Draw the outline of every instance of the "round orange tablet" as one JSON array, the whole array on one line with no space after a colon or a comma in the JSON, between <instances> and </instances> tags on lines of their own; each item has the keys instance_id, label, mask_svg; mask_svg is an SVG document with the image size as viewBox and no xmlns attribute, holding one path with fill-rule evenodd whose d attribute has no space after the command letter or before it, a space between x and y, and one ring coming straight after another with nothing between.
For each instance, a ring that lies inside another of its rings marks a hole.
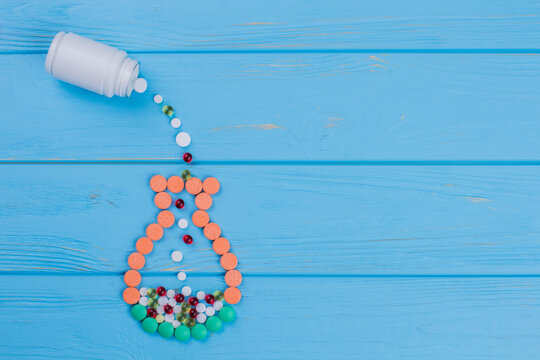
<instances>
[{"instance_id":1,"label":"round orange tablet","mask_svg":"<svg viewBox=\"0 0 540 360\"><path fill-rule=\"evenodd\" d=\"M155 195L154 200L156 206L160 209L166 209L171 206L172 200L171 196L167 193L163 192L160 192Z\"/></svg>"},{"instance_id":2,"label":"round orange tablet","mask_svg":"<svg viewBox=\"0 0 540 360\"><path fill-rule=\"evenodd\" d=\"M212 195L217 193L218 192L220 188L220 184L218 180L216 178L212 177L207 177L203 182L203 190L207 193Z\"/></svg>"},{"instance_id":3,"label":"round orange tablet","mask_svg":"<svg viewBox=\"0 0 540 360\"><path fill-rule=\"evenodd\" d=\"M167 181L167 189L173 193L178 193L182 191L184 187L184 183L183 179L179 176L174 175L176 176L171 176Z\"/></svg>"},{"instance_id":4,"label":"round orange tablet","mask_svg":"<svg viewBox=\"0 0 540 360\"><path fill-rule=\"evenodd\" d=\"M220 255L226 254L229 250L230 249L230 245L229 241L226 238L220 237L214 241L213 244L213 248L216 253Z\"/></svg>"},{"instance_id":5,"label":"round orange tablet","mask_svg":"<svg viewBox=\"0 0 540 360\"><path fill-rule=\"evenodd\" d=\"M124 280L126 284L130 287L134 287L139 285L141 281L141 277L140 273L135 270L129 270L125 273L124 278Z\"/></svg>"},{"instance_id":6,"label":"round orange tablet","mask_svg":"<svg viewBox=\"0 0 540 360\"><path fill-rule=\"evenodd\" d=\"M151 178L150 182L150 186L153 191L157 192L161 192L165 190L167 185L167 180L161 175L156 175Z\"/></svg>"},{"instance_id":7,"label":"round orange tablet","mask_svg":"<svg viewBox=\"0 0 540 360\"><path fill-rule=\"evenodd\" d=\"M209 223L204 227L203 232L206 238L210 240L214 240L218 238L221 234L221 230L218 224L214 223Z\"/></svg>"},{"instance_id":8,"label":"round orange tablet","mask_svg":"<svg viewBox=\"0 0 540 360\"><path fill-rule=\"evenodd\" d=\"M236 304L240 301L241 297L241 293L239 289L235 287L230 287L226 289L224 293L224 297L225 301L229 304Z\"/></svg>"},{"instance_id":9,"label":"round orange tablet","mask_svg":"<svg viewBox=\"0 0 540 360\"><path fill-rule=\"evenodd\" d=\"M228 285L232 287L236 287L241 284L242 280L242 276L240 272L237 270L230 270L226 272L225 277L225 281Z\"/></svg>"},{"instance_id":10,"label":"round orange tablet","mask_svg":"<svg viewBox=\"0 0 540 360\"><path fill-rule=\"evenodd\" d=\"M137 240L136 245L136 250L140 253L145 255L150 253L153 249L153 241L146 237L142 237Z\"/></svg>"},{"instance_id":11,"label":"round orange tablet","mask_svg":"<svg viewBox=\"0 0 540 360\"><path fill-rule=\"evenodd\" d=\"M140 253L139 252L135 252L131 254L130 254L128 258L128 265L133 269L137 270L141 269L144 265L145 264L145 260L144 256Z\"/></svg>"},{"instance_id":12,"label":"round orange tablet","mask_svg":"<svg viewBox=\"0 0 540 360\"><path fill-rule=\"evenodd\" d=\"M187 192L193 195L196 195L202 191L202 181L196 177L192 177L186 181L185 186Z\"/></svg>"},{"instance_id":13,"label":"round orange tablet","mask_svg":"<svg viewBox=\"0 0 540 360\"><path fill-rule=\"evenodd\" d=\"M193 213L192 217L192 221L195 226L199 227L203 227L208 224L209 220L209 216L207 212L202 210L198 210Z\"/></svg>"},{"instance_id":14,"label":"round orange tablet","mask_svg":"<svg viewBox=\"0 0 540 360\"><path fill-rule=\"evenodd\" d=\"M127 287L123 292L123 298L126 303L131 305L135 304L139 301L140 297L140 293L139 290L133 287Z\"/></svg>"},{"instance_id":15,"label":"round orange tablet","mask_svg":"<svg viewBox=\"0 0 540 360\"><path fill-rule=\"evenodd\" d=\"M195 205L200 209L204 210L208 210L212 205L212 197L208 194L204 192L200 192L195 198Z\"/></svg>"},{"instance_id":16,"label":"round orange tablet","mask_svg":"<svg viewBox=\"0 0 540 360\"><path fill-rule=\"evenodd\" d=\"M146 234L148 238L154 241L161 239L163 235L163 228L158 224L154 223L147 226L146 230Z\"/></svg>"},{"instance_id":17,"label":"round orange tablet","mask_svg":"<svg viewBox=\"0 0 540 360\"><path fill-rule=\"evenodd\" d=\"M227 253L221 256L220 263L224 270L231 270L235 268L237 266L238 262L237 257L232 253Z\"/></svg>"},{"instance_id":18,"label":"round orange tablet","mask_svg":"<svg viewBox=\"0 0 540 360\"><path fill-rule=\"evenodd\" d=\"M165 228L169 228L170 227L174 224L175 218L172 212L171 212L167 210L164 210L159 213L157 218L159 225L160 225Z\"/></svg>"}]
</instances>

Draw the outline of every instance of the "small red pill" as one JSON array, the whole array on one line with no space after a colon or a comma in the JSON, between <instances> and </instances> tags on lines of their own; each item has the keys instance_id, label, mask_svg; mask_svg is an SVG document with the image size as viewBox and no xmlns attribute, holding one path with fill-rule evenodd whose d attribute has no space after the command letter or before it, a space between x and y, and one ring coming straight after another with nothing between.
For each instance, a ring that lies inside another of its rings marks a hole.
<instances>
[{"instance_id":1,"label":"small red pill","mask_svg":"<svg viewBox=\"0 0 540 360\"><path fill-rule=\"evenodd\" d=\"M165 296L166 292L166 289L163 287L161 286L157 288L157 294L160 296Z\"/></svg>"},{"instance_id":2,"label":"small red pill","mask_svg":"<svg viewBox=\"0 0 540 360\"><path fill-rule=\"evenodd\" d=\"M199 300L195 297L191 297L189 300L189 304L193 306L196 306L199 302Z\"/></svg>"},{"instance_id":3,"label":"small red pill","mask_svg":"<svg viewBox=\"0 0 540 360\"><path fill-rule=\"evenodd\" d=\"M155 318L157 316L157 312L156 309L152 308L148 308L147 311L147 316L150 317Z\"/></svg>"},{"instance_id":4,"label":"small red pill","mask_svg":"<svg viewBox=\"0 0 540 360\"><path fill-rule=\"evenodd\" d=\"M215 297L211 294L207 294L205 298L205 300L208 304L212 305L215 301Z\"/></svg>"},{"instance_id":5,"label":"small red pill","mask_svg":"<svg viewBox=\"0 0 540 360\"><path fill-rule=\"evenodd\" d=\"M190 318L195 319L197 317L198 313L196 309L191 309L189 313Z\"/></svg>"},{"instance_id":6,"label":"small red pill","mask_svg":"<svg viewBox=\"0 0 540 360\"><path fill-rule=\"evenodd\" d=\"M184 206L184 201L182 199L178 199L175 201L175 205L178 209L182 209Z\"/></svg>"},{"instance_id":7,"label":"small red pill","mask_svg":"<svg viewBox=\"0 0 540 360\"><path fill-rule=\"evenodd\" d=\"M183 241L187 244L191 244L193 242L193 238L189 235L184 235L183 237Z\"/></svg>"},{"instance_id":8,"label":"small red pill","mask_svg":"<svg viewBox=\"0 0 540 360\"><path fill-rule=\"evenodd\" d=\"M186 153L183 155L183 159L186 163L190 163L192 160L192 155L190 153Z\"/></svg>"},{"instance_id":9,"label":"small red pill","mask_svg":"<svg viewBox=\"0 0 540 360\"><path fill-rule=\"evenodd\" d=\"M171 314L173 311L173 307L167 304L167 305L164 306L164 310L166 314Z\"/></svg>"},{"instance_id":10,"label":"small red pill","mask_svg":"<svg viewBox=\"0 0 540 360\"><path fill-rule=\"evenodd\" d=\"M182 303L184 300L185 299L183 294L176 294L175 297L176 302L178 303Z\"/></svg>"}]
</instances>

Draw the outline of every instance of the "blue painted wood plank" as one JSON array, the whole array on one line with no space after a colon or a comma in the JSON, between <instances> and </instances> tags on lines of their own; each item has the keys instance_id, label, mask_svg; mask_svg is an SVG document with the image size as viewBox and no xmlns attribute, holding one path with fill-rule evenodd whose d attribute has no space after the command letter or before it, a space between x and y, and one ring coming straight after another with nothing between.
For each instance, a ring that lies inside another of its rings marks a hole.
<instances>
[{"instance_id":1,"label":"blue painted wood plank","mask_svg":"<svg viewBox=\"0 0 540 360\"><path fill-rule=\"evenodd\" d=\"M168 0L157 3L141 2L135 3L127 0L82 2L55 0L39 3L29 0L6 0L0 7L0 16L3 20L0 41L0 52L45 52L53 35L60 30L74 31L132 51L204 51L340 49L354 50L363 49L501 49L517 49L540 50L540 25L537 20L538 1L462 1L435 2L427 0L363 2L346 0L326 1L276 0L270 5L260 1L234 1L220 2L210 1L182 2Z\"/></svg>"},{"instance_id":2,"label":"blue painted wood plank","mask_svg":"<svg viewBox=\"0 0 540 360\"><path fill-rule=\"evenodd\" d=\"M238 320L202 343L193 341L187 344L146 334L128 314L128 307L120 300L121 276L50 276L46 277L2 276L0 280L0 324L0 344L4 358L120 359L174 358L267 359L429 359L534 359L540 350L540 338L536 330L540 321L540 283L538 278L375 278L247 277L243 285L245 297L237 306ZM199 286L212 288L217 283L211 278L197 278ZM151 284L168 284L157 278L151 278Z\"/></svg>"},{"instance_id":3,"label":"blue painted wood plank","mask_svg":"<svg viewBox=\"0 0 540 360\"><path fill-rule=\"evenodd\" d=\"M211 175L221 179L222 189L211 210L211 215L221 226L239 258L241 271L249 274L539 274L540 248L537 240L540 229L539 167L503 166L267 166L191 166L192 173L202 178ZM2 183L0 187L0 269L4 272L120 273L125 270L127 256L134 250L134 244L149 223L154 222L158 212L153 203L153 193L148 186L149 178L158 172L167 176L180 173L183 168L175 165L1 165ZM143 271L156 273L166 271L173 276L181 269L194 273L221 273L217 257L198 228L190 228L188 232L195 237L195 245L188 247L179 241L183 233L176 225L156 247ZM170 262L170 252L179 246L187 253L181 265ZM183 194L187 204L184 211L174 210L177 217L190 215L194 208L189 196Z\"/></svg>"},{"instance_id":4,"label":"blue painted wood plank","mask_svg":"<svg viewBox=\"0 0 540 360\"><path fill-rule=\"evenodd\" d=\"M141 61L143 72L150 82L150 94L129 99L109 99L83 91L55 80L43 70L44 55L4 55L0 75L4 86L0 88L0 106L7 121L0 122L0 157L6 161L64 159L87 160L114 159L178 159L180 150L174 143L175 130L151 99L151 93L160 92L177 110L185 130L191 133L193 142L190 148L197 161L339 160L343 161L372 160L538 160L540 129L538 121L540 90L537 79L540 75L540 64L536 56L499 55L307 54L222 54L213 56L197 54L137 55Z\"/></svg>"}]
</instances>

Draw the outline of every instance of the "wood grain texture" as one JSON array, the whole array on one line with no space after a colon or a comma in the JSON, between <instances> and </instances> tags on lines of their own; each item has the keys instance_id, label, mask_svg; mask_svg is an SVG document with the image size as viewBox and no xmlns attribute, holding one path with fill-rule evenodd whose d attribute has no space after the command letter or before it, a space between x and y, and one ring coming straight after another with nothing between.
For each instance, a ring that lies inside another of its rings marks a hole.
<instances>
[{"instance_id":1,"label":"wood grain texture","mask_svg":"<svg viewBox=\"0 0 540 360\"><path fill-rule=\"evenodd\" d=\"M124 159L178 159L180 150L174 143L175 130L151 99L151 94L158 89L175 108L183 123L182 128L194 135L191 149L196 161L286 161L429 160L538 160L540 131L538 125L540 89L537 81L540 71L539 56L509 55L297 54L222 54L211 56L198 54L139 55L145 75L151 81L147 96L134 95L129 99L108 99L57 81L43 70L44 55L3 56L6 65L0 68L0 77L5 85L0 88L0 105L7 121L0 122L0 157L6 161L66 159L83 160Z\"/></svg>"},{"instance_id":2,"label":"wood grain texture","mask_svg":"<svg viewBox=\"0 0 540 360\"><path fill-rule=\"evenodd\" d=\"M539 168L514 166L445 167L409 166L270 166L191 166L192 174L202 178L211 175L220 179L223 189L216 197L210 214L221 226L239 258L241 270L247 274L538 274L540 248L537 240L540 228ZM119 273L126 270L126 260L147 225L154 222L158 212L153 203L154 193L149 189L148 180L153 174L174 175L183 169L175 165L2 165L3 184L0 196L0 269L4 272L94 272ZM149 256L145 271L177 273L180 269L195 273L221 273L218 259L200 230L192 226L189 231L196 239L194 246L186 247L179 239L184 233L175 225ZM184 193L182 197L187 203L184 211L175 210L175 214L189 217L194 208L190 197ZM179 246L186 255L181 264L172 263L170 253Z\"/></svg>"},{"instance_id":3,"label":"wood grain texture","mask_svg":"<svg viewBox=\"0 0 540 360\"><path fill-rule=\"evenodd\" d=\"M223 332L202 343L195 341L185 344L145 334L128 313L128 307L120 300L121 276L50 276L46 277L2 276L0 280L2 319L0 343L5 358L29 357L73 359L118 358L142 359L164 357L193 358L197 357L247 359L360 359L422 359L435 357L439 359L491 359L495 358L534 359L540 350L540 338L536 330L540 321L540 283L538 278L402 278L390 279L338 277L334 278L263 277L259 278L246 277L244 285L245 302L237 306L238 320L231 326L226 326ZM212 277L198 279L204 288L212 288L219 284ZM163 284L160 278L151 278L150 284Z\"/></svg>"},{"instance_id":4,"label":"wood grain texture","mask_svg":"<svg viewBox=\"0 0 540 360\"><path fill-rule=\"evenodd\" d=\"M437 1L419 0L407 1L393 0L364 2L343 0L327 1L278 0L271 3L264 1L212 1L180 2L172 0L158 2L107 1L73 1L57 0L45 2L6 0L0 8L2 26L0 34L0 52L45 52L54 34L59 30L71 31L94 38L130 51L206 51L219 50L234 51L243 50L366 49L524 49L528 51L540 48L540 24L537 20L538 1Z\"/></svg>"}]
</instances>

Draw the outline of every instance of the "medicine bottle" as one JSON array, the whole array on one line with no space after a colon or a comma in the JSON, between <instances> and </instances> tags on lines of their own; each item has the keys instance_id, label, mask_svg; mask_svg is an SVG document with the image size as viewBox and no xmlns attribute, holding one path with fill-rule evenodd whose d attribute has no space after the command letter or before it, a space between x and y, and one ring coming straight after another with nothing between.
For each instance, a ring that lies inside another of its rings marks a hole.
<instances>
[{"instance_id":1,"label":"medicine bottle","mask_svg":"<svg viewBox=\"0 0 540 360\"><path fill-rule=\"evenodd\" d=\"M144 92L147 86L146 79L138 78L139 72L139 63L135 60L128 57L126 52L78 35L61 31L54 38L50 46L45 63L45 70L58 79L108 97L116 95L122 97L129 97L134 89L138 92Z\"/></svg>"}]
</instances>

